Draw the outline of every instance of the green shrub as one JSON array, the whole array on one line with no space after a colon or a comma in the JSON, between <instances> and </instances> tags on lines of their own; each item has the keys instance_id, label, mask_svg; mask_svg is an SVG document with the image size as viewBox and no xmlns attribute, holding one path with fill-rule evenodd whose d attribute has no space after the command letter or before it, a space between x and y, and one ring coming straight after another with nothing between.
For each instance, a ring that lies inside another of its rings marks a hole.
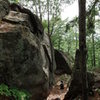
<instances>
[{"instance_id":1,"label":"green shrub","mask_svg":"<svg viewBox=\"0 0 100 100\"><path fill-rule=\"evenodd\" d=\"M0 87L0 95L11 96L12 96L16 99L14 100L29 100L30 95L27 91L23 90L20 90L16 88L10 88L6 85L5 84L1 84Z\"/></svg>"}]
</instances>

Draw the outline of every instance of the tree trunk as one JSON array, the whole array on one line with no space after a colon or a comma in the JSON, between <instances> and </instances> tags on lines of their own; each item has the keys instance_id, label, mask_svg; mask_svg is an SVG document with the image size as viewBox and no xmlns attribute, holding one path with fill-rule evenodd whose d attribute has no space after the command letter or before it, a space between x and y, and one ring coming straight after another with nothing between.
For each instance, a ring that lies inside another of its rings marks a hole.
<instances>
[{"instance_id":1,"label":"tree trunk","mask_svg":"<svg viewBox=\"0 0 100 100\"><path fill-rule=\"evenodd\" d=\"M80 56L79 63L80 61L79 65L81 69L82 81L82 100L88 100L88 96L87 85L87 80L86 65L86 56L87 52L86 47L86 0L79 0L79 46Z\"/></svg>"},{"instance_id":2,"label":"tree trunk","mask_svg":"<svg viewBox=\"0 0 100 100\"><path fill-rule=\"evenodd\" d=\"M94 39L95 29L95 16L93 13L92 17L93 25L92 29L93 27L92 31L93 29L92 36L92 42L93 50L92 48L93 52L93 67L97 66L96 65L95 56L95 43ZM95 14L95 6L97 5L94 5L94 12ZM93 17L93 15L94 15L94 16Z\"/></svg>"},{"instance_id":3,"label":"tree trunk","mask_svg":"<svg viewBox=\"0 0 100 100\"><path fill-rule=\"evenodd\" d=\"M93 56L92 49L91 47L90 53L91 57L90 55L91 61L91 68L93 65Z\"/></svg>"},{"instance_id":4,"label":"tree trunk","mask_svg":"<svg viewBox=\"0 0 100 100\"><path fill-rule=\"evenodd\" d=\"M50 26L49 15L49 0L47 0L47 9L48 13L47 11L48 17L48 34L50 34Z\"/></svg>"},{"instance_id":5,"label":"tree trunk","mask_svg":"<svg viewBox=\"0 0 100 100\"><path fill-rule=\"evenodd\" d=\"M76 40L76 51L77 49L77 39L78 41L77 36L77 32L75 32Z\"/></svg>"},{"instance_id":6,"label":"tree trunk","mask_svg":"<svg viewBox=\"0 0 100 100\"><path fill-rule=\"evenodd\" d=\"M51 27L51 36L54 30L55 21L52 23L52 27ZM54 19L54 14L52 15L52 17ZM55 20L57 20L55 19Z\"/></svg>"},{"instance_id":7,"label":"tree trunk","mask_svg":"<svg viewBox=\"0 0 100 100\"><path fill-rule=\"evenodd\" d=\"M86 6L86 0L79 0L79 49L76 50L75 63L73 72L72 77L71 83L69 89L69 90L65 96L64 100L72 100L76 98L78 96L82 94L82 100L88 100L88 89L87 85L88 86L87 82L87 78L86 63L86 56L87 52L86 47L86 8L85 10Z\"/></svg>"},{"instance_id":8,"label":"tree trunk","mask_svg":"<svg viewBox=\"0 0 100 100\"><path fill-rule=\"evenodd\" d=\"M36 0L34 1L33 1L35 5L36 16L37 15L38 16L37 4Z\"/></svg>"},{"instance_id":9,"label":"tree trunk","mask_svg":"<svg viewBox=\"0 0 100 100\"><path fill-rule=\"evenodd\" d=\"M42 17L41 6L41 2L42 1L38 0L39 12L41 23L42 21Z\"/></svg>"},{"instance_id":10,"label":"tree trunk","mask_svg":"<svg viewBox=\"0 0 100 100\"><path fill-rule=\"evenodd\" d=\"M92 48L93 60L93 67L97 66L96 65L95 58L95 50L94 37L94 33L92 33Z\"/></svg>"}]
</instances>

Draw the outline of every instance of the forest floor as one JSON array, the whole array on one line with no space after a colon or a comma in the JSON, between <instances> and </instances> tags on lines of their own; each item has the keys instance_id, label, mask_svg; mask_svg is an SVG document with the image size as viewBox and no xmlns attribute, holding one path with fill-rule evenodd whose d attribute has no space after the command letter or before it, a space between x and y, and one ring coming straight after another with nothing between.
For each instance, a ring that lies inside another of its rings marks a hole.
<instances>
[{"instance_id":1,"label":"forest floor","mask_svg":"<svg viewBox=\"0 0 100 100\"><path fill-rule=\"evenodd\" d=\"M66 75L61 76L59 77L60 76L55 76L55 85L52 89L49 96L48 96L47 100L54 100L58 98L60 99L58 100L63 100L65 95L68 90L68 84L67 86L68 82L69 81L65 81L69 78L70 79L68 76L66 79ZM94 96L91 96L87 99L90 100L100 100L100 95L96 90L94 93ZM64 89L61 90L60 87L60 81L63 80L64 84ZM80 99L76 99L74 100L78 100Z\"/></svg>"},{"instance_id":2,"label":"forest floor","mask_svg":"<svg viewBox=\"0 0 100 100\"><path fill-rule=\"evenodd\" d=\"M55 76L55 87L54 85L50 93L50 94L47 99L48 100L55 100L56 98L60 98L60 100L63 100L68 88L66 87L68 87L67 84L67 79L70 78L65 75L61 75L63 76ZM60 89L60 81L63 81L64 85L64 89Z\"/></svg>"}]
</instances>

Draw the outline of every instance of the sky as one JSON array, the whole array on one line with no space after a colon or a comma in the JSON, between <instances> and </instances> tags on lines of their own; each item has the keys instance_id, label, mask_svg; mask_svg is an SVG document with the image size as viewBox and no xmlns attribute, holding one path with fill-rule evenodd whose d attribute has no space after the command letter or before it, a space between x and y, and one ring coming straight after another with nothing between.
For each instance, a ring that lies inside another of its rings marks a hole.
<instances>
[{"instance_id":1,"label":"sky","mask_svg":"<svg viewBox=\"0 0 100 100\"><path fill-rule=\"evenodd\" d=\"M66 6L65 8L65 6L61 9L64 9L61 14L61 16L62 20L66 19L67 17L69 21L70 20L74 18L76 16L78 16L78 11L79 13L78 6L78 0L74 0L76 1L71 5Z\"/></svg>"}]
</instances>

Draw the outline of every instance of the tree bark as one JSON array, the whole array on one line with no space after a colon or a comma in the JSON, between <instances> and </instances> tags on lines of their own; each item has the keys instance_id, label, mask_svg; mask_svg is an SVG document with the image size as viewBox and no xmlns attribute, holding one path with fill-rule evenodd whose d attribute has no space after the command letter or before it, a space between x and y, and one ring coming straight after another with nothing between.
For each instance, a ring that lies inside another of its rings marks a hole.
<instances>
[{"instance_id":1,"label":"tree bark","mask_svg":"<svg viewBox=\"0 0 100 100\"><path fill-rule=\"evenodd\" d=\"M37 4L36 0L34 2L33 0L35 7L36 14L38 17L38 13Z\"/></svg>"},{"instance_id":2,"label":"tree bark","mask_svg":"<svg viewBox=\"0 0 100 100\"><path fill-rule=\"evenodd\" d=\"M93 60L93 67L97 66L96 65L95 58L95 50L94 37L94 33L92 33L92 48Z\"/></svg>"},{"instance_id":3,"label":"tree bark","mask_svg":"<svg viewBox=\"0 0 100 100\"><path fill-rule=\"evenodd\" d=\"M77 44L78 37L77 36L77 32L75 32L76 42L76 49L77 51L77 46L78 42Z\"/></svg>"},{"instance_id":4,"label":"tree bark","mask_svg":"<svg viewBox=\"0 0 100 100\"><path fill-rule=\"evenodd\" d=\"M39 11L40 17L41 23L42 21L42 17L41 6L41 2L42 1L38 0Z\"/></svg>"},{"instance_id":5,"label":"tree bark","mask_svg":"<svg viewBox=\"0 0 100 100\"><path fill-rule=\"evenodd\" d=\"M48 17L48 34L50 34L50 26L49 15L49 0L47 0L47 9L48 13L47 11Z\"/></svg>"},{"instance_id":6,"label":"tree bark","mask_svg":"<svg viewBox=\"0 0 100 100\"><path fill-rule=\"evenodd\" d=\"M81 70L82 80L82 100L88 100L88 94L87 87L88 89L87 84L87 75L86 70L87 72L86 67L86 56L87 52L86 47L86 0L79 0L79 46L80 56L80 60L78 61L80 61L79 65Z\"/></svg>"},{"instance_id":7,"label":"tree bark","mask_svg":"<svg viewBox=\"0 0 100 100\"><path fill-rule=\"evenodd\" d=\"M52 23L52 27L51 27L51 36L54 30L55 21ZM54 19L54 14L52 15L52 17ZM55 19L55 20L57 20Z\"/></svg>"},{"instance_id":8,"label":"tree bark","mask_svg":"<svg viewBox=\"0 0 100 100\"><path fill-rule=\"evenodd\" d=\"M94 39L95 29L95 15L93 16L92 14L93 19L92 17L93 21L93 26L92 39L93 51L93 67L97 66L96 65L95 54L95 43ZM95 9L96 3L94 6L94 12L95 14Z\"/></svg>"}]
</instances>

